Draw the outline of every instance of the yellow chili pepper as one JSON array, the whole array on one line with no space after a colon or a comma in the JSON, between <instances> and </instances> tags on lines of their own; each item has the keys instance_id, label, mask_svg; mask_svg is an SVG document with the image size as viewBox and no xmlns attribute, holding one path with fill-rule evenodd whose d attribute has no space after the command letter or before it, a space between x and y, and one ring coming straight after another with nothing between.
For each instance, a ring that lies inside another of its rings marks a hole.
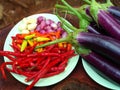
<instances>
[{"instance_id":1,"label":"yellow chili pepper","mask_svg":"<svg viewBox=\"0 0 120 90\"><path fill-rule=\"evenodd\" d=\"M27 46L27 41L25 40L23 40L20 51L23 52Z\"/></svg>"},{"instance_id":2,"label":"yellow chili pepper","mask_svg":"<svg viewBox=\"0 0 120 90\"><path fill-rule=\"evenodd\" d=\"M38 42L47 41L51 40L49 39L51 38L42 37L38 37L34 39Z\"/></svg>"},{"instance_id":3,"label":"yellow chili pepper","mask_svg":"<svg viewBox=\"0 0 120 90\"><path fill-rule=\"evenodd\" d=\"M31 39L36 36L35 35L35 34L30 34L32 35L28 35L23 38L29 40L27 39Z\"/></svg>"},{"instance_id":4,"label":"yellow chili pepper","mask_svg":"<svg viewBox=\"0 0 120 90\"><path fill-rule=\"evenodd\" d=\"M64 48L63 43L58 43L58 47L61 48L63 48L63 46Z\"/></svg>"},{"instance_id":5,"label":"yellow chili pepper","mask_svg":"<svg viewBox=\"0 0 120 90\"><path fill-rule=\"evenodd\" d=\"M16 45L20 48L21 48L21 45L19 44Z\"/></svg>"},{"instance_id":6,"label":"yellow chili pepper","mask_svg":"<svg viewBox=\"0 0 120 90\"><path fill-rule=\"evenodd\" d=\"M32 40L27 40L27 41L30 46L33 46L34 44Z\"/></svg>"},{"instance_id":7,"label":"yellow chili pepper","mask_svg":"<svg viewBox=\"0 0 120 90\"><path fill-rule=\"evenodd\" d=\"M39 48L34 51L41 52L45 49L41 48Z\"/></svg>"},{"instance_id":8,"label":"yellow chili pepper","mask_svg":"<svg viewBox=\"0 0 120 90\"><path fill-rule=\"evenodd\" d=\"M64 48L68 47L67 46L67 43L65 41L63 44Z\"/></svg>"}]
</instances>

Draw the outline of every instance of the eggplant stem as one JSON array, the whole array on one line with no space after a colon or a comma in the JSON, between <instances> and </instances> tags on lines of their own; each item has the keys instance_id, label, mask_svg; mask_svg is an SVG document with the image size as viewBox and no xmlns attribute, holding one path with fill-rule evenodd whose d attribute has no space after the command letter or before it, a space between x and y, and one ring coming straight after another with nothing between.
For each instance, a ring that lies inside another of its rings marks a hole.
<instances>
[{"instance_id":1,"label":"eggplant stem","mask_svg":"<svg viewBox=\"0 0 120 90\"><path fill-rule=\"evenodd\" d=\"M88 4L91 4L91 1L89 0L82 0Z\"/></svg>"},{"instance_id":2,"label":"eggplant stem","mask_svg":"<svg viewBox=\"0 0 120 90\"><path fill-rule=\"evenodd\" d=\"M44 47L58 43L62 42L66 42L70 41L70 38L72 37L68 36L65 38L57 39L53 41L49 42L46 43L39 46L36 46L35 49L41 48Z\"/></svg>"},{"instance_id":3,"label":"eggplant stem","mask_svg":"<svg viewBox=\"0 0 120 90\"><path fill-rule=\"evenodd\" d=\"M76 28L71 25L58 15L57 16L62 23L66 26L70 28L72 31L76 31L77 28ZM68 34L70 31L66 29L65 29Z\"/></svg>"},{"instance_id":4,"label":"eggplant stem","mask_svg":"<svg viewBox=\"0 0 120 90\"><path fill-rule=\"evenodd\" d=\"M69 10L68 7L64 6L65 5L56 4L55 7L58 8L66 10Z\"/></svg>"},{"instance_id":5,"label":"eggplant stem","mask_svg":"<svg viewBox=\"0 0 120 90\"><path fill-rule=\"evenodd\" d=\"M65 0L61 0L64 5L68 7L68 9L75 13L76 16L80 19L82 19L82 17L78 12L78 11L69 5Z\"/></svg>"}]
</instances>

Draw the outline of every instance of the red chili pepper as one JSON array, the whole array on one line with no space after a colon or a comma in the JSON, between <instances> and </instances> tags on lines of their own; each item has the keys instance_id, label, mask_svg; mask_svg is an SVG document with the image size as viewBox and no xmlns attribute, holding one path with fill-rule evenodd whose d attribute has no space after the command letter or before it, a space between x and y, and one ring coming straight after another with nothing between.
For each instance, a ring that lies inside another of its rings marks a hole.
<instances>
[{"instance_id":1,"label":"red chili pepper","mask_svg":"<svg viewBox=\"0 0 120 90\"><path fill-rule=\"evenodd\" d=\"M14 43L11 45L13 49L17 52L21 51L20 50L20 48L18 47L16 43Z\"/></svg>"},{"instance_id":2,"label":"red chili pepper","mask_svg":"<svg viewBox=\"0 0 120 90\"><path fill-rule=\"evenodd\" d=\"M0 51L0 55L4 56L8 55L6 56L10 55L20 57L28 56L27 55L26 53L22 53L18 52L18 53L10 51Z\"/></svg>"},{"instance_id":3,"label":"red chili pepper","mask_svg":"<svg viewBox=\"0 0 120 90\"><path fill-rule=\"evenodd\" d=\"M73 56L75 56L74 51L75 50L71 50L66 52L62 54L61 53L62 58L66 57L70 57L69 58Z\"/></svg>"},{"instance_id":4,"label":"red chili pepper","mask_svg":"<svg viewBox=\"0 0 120 90\"><path fill-rule=\"evenodd\" d=\"M54 56L59 57L61 56L57 53L53 53L43 52L38 53L40 52L38 52L31 54L27 55L27 57L35 57L39 56L37 57L46 56Z\"/></svg>"},{"instance_id":5,"label":"red chili pepper","mask_svg":"<svg viewBox=\"0 0 120 90\"><path fill-rule=\"evenodd\" d=\"M30 90L40 78L41 78L46 74L49 69L50 68L56 64L59 63L60 59L58 57L58 59L53 62L52 62L45 68L43 68L45 69L38 72L38 76L36 76L36 79L35 77L33 81L26 89L26 90ZM28 77L27 80L28 82ZM31 81L31 78L30 79Z\"/></svg>"},{"instance_id":6,"label":"red chili pepper","mask_svg":"<svg viewBox=\"0 0 120 90\"><path fill-rule=\"evenodd\" d=\"M52 45L45 47L45 52L49 52L53 50L56 45Z\"/></svg>"},{"instance_id":7,"label":"red chili pepper","mask_svg":"<svg viewBox=\"0 0 120 90\"><path fill-rule=\"evenodd\" d=\"M12 65L14 63L12 62L4 62L1 66L1 68L0 66L1 72L2 74L4 79L7 79L4 69L6 66L7 65Z\"/></svg>"},{"instance_id":8,"label":"red chili pepper","mask_svg":"<svg viewBox=\"0 0 120 90\"><path fill-rule=\"evenodd\" d=\"M16 34L16 38L22 39L23 40L26 35L29 35L27 34Z\"/></svg>"},{"instance_id":9,"label":"red chili pepper","mask_svg":"<svg viewBox=\"0 0 120 90\"><path fill-rule=\"evenodd\" d=\"M65 58L59 65L59 67L66 67L68 62L69 58Z\"/></svg>"},{"instance_id":10,"label":"red chili pepper","mask_svg":"<svg viewBox=\"0 0 120 90\"><path fill-rule=\"evenodd\" d=\"M45 68L46 68L50 61L50 57L49 56L46 62L43 66L41 70L36 74L31 77L25 79L27 80L24 81L30 81L31 80L38 75L39 75L39 73L43 72Z\"/></svg>"},{"instance_id":11,"label":"red chili pepper","mask_svg":"<svg viewBox=\"0 0 120 90\"><path fill-rule=\"evenodd\" d=\"M42 78L46 78L52 76L57 75L64 71L65 69L64 68L57 71L57 69L55 72L51 72L44 75Z\"/></svg>"},{"instance_id":12,"label":"red chili pepper","mask_svg":"<svg viewBox=\"0 0 120 90\"><path fill-rule=\"evenodd\" d=\"M23 40L19 40L21 39L17 40L15 40L13 41L17 44L22 44Z\"/></svg>"},{"instance_id":13,"label":"red chili pepper","mask_svg":"<svg viewBox=\"0 0 120 90\"><path fill-rule=\"evenodd\" d=\"M48 42L49 41L43 42L39 42L41 43L36 42L34 39L35 38L39 36L39 37L43 36L41 37L51 38L51 40L53 40L59 38L60 38L60 34L61 32L50 33L44 34L40 34L37 32L32 32L34 33L26 34L17 34L16 36L12 37L12 44L11 46L14 50L14 52L6 51L1 52L0 50L0 55L2 56L6 56L8 58L12 61L12 69L6 68L9 72L12 72L26 76L26 81L28 81L33 80L33 81L30 86L27 87L26 90L30 90L38 80L44 77L47 77L55 75L60 73L63 72L68 62L69 58L75 55L74 52L74 50L71 50L71 46L68 45L68 43L63 44L61 48L57 44L45 47L46 48L43 48L42 52L37 52L34 50L36 46L36 45L41 44ZM25 36L33 35L34 34L37 36L26 38L27 39L33 39L33 42L34 45L30 44L30 43L25 47L23 52L20 52L20 47L17 45L22 43L20 42L24 40L25 40ZM4 76L4 69L1 69L1 70ZM4 66L3 64L2 68Z\"/></svg>"}]
</instances>

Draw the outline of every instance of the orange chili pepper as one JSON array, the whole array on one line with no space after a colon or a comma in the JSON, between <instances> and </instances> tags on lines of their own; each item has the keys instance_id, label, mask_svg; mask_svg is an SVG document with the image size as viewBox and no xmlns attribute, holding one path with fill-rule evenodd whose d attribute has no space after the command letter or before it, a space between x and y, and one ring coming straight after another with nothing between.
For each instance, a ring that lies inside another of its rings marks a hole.
<instances>
[{"instance_id":1,"label":"orange chili pepper","mask_svg":"<svg viewBox=\"0 0 120 90\"><path fill-rule=\"evenodd\" d=\"M67 45L67 49L69 52L72 48L72 45L68 43Z\"/></svg>"}]
</instances>

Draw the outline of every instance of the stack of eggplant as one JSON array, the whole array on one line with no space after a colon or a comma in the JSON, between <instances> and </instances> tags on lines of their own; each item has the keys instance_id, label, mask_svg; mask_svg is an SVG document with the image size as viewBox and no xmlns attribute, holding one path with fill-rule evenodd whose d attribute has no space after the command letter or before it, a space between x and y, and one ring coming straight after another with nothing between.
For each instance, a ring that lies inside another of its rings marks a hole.
<instances>
[{"instance_id":1,"label":"stack of eggplant","mask_svg":"<svg viewBox=\"0 0 120 90\"><path fill-rule=\"evenodd\" d=\"M58 40L57 40L38 47L43 47L49 45L65 41L68 42L72 43L72 44L75 48L75 49L80 55L83 58L89 63L94 66L94 67L100 71L105 75L119 84L120 82L120 9L112 4L110 0L106 0L108 1L104 3L99 3L94 0L83 0L87 3L77 8L75 8L68 4L65 0L61 0L62 4L56 4L57 14L58 17L61 21L63 25L64 30L66 30L67 34L67 36ZM67 13L74 15L78 18L79 22L79 28L77 28L69 24L62 18L58 15L58 11L62 12L66 12L67 10ZM68 30L68 28L72 30L72 32Z\"/></svg>"},{"instance_id":2,"label":"stack of eggplant","mask_svg":"<svg viewBox=\"0 0 120 90\"><path fill-rule=\"evenodd\" d=\"M61 0L61 1L63 4L64 5L56 4L56 7L57 9L62 11L62 12L66 11L70 14L72 14L78 17L79 21L79 27L82 29L87 29L88 32L81 32L74 38L78 41L79 45L81 45L90 49L92 51L86 54L81 54L82 58L83 58L89 63L99 70L108 77L115 81L115 82L120 83L120 8L113 5L111 1L110 0L106 0L108 1L104 3L99 3L94 0L83 0L87 3L86 4L77 8L74 8L68 4L65 0Z\"/></svg>"}]
</instances>

